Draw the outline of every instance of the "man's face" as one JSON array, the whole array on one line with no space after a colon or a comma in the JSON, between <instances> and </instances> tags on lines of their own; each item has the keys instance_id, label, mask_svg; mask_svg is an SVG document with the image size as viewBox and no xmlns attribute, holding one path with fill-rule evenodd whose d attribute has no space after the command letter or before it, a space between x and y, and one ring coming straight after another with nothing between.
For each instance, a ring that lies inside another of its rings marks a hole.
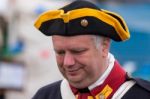
<instances>
[{"instance_id":1,"label":"man's face","mask_svg":"<svg viewBox=\"0 0 150 99\"><path fill-rule=\"evenodd\" d=\"M103 46L98 46L101 48L96 48L96 47L93 36L87 35L82 35L78 36L73 36L69 37L61 36L53 36L52 39L54 48L56 55L57 63L60 71L63 75L69 82L69 83L75 87L79 88L83 88L88 86L95 82L101 75L104 71L105 68L104 65L105 52Z\"/></svg>"}]
</instances>

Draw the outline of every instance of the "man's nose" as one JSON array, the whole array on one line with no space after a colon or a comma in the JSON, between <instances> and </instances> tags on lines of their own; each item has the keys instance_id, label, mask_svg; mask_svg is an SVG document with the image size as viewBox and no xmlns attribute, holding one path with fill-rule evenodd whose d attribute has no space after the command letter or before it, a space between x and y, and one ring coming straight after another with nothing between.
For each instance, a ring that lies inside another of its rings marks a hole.
<instances>
[{"instance_id":1,"label":"man's nose","mask_svg":"<svg viewBox=\"0 0 150 99\"><path fill-rule=\"evenodd\" d=\"M75 64L75 60L72 54L70 53L66 53L64 59L64 66L71 66Z\"/></svg>"}]
</instances>

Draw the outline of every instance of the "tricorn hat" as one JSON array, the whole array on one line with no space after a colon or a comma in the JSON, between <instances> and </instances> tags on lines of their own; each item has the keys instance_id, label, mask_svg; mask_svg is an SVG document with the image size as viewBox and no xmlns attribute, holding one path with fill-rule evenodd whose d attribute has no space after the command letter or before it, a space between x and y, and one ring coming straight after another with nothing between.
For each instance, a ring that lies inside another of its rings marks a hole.
<instances>
[{"instance_id":1,"label":"tricorn hat","mask_svg":"<svg viewBox=\"0 0 150 99\"><path fill-rule=\"evenodd\" d=\"M77 0L57 10L54 10L45 12L39 16L35 23L35 27L39 30L44 34L48 36L57 35L67 36L82 35L98 35L108 37L116 41L122 41L126 40L130 38L130 34L127 26L125 22L122 17L115 13L98 8L96 5L90 2L82 0Z\"/></svg>"}]
</instances>

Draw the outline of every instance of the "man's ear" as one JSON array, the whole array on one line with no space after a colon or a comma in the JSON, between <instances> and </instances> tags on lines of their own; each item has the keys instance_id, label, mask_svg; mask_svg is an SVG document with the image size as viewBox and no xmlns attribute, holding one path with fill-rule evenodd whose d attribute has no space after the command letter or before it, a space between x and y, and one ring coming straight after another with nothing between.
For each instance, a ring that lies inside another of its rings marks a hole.
<instances>
[{"instance_id":1,"label":"man's ear","mask_svg":"<svg viewBox=\"0 0 150 99\"><path fill-rule=\"evenodd\" d=\"M103 57L107 57L109 52L110 46L111 41L110 38L108 38L104 37L102 42L103 48L102 49L103 53Z\"/></svg>"}]
</instances>

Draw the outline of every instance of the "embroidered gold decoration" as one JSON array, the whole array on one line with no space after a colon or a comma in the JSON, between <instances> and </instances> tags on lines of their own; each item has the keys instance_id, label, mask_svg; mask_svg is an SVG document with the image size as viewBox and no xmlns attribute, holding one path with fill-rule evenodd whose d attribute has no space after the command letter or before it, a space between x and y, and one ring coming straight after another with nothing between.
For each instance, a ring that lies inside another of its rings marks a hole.
<instances>
[{"instance_id":1,"label":"embroidered gold decoration","mask_svg":"<svg viewBox=\"0 0 150 99\"><path fill-rule=\"evenodd\" d=\"M105 95L104 94L100 94L99 97L99 99L105 99Z\"/></svg>"},{"instance_id":2,"label":"embroidered gold decoration","mask_svg":"<svg viewBox=\"0 0 150 99\"><path fill-rule=\"evenodd\" d=\"M88 96L88 98L86 99L107 99L109 96L113 91L113 89L108 85L106 85L103 90L99 93L97 94L95 98L92 96ZM78 99L78 95L76 95L76 99Z\"/></svg>"},{"instance_id":3,"label":"embroidered gold decoration","mask_svg":"<svg viewBox=\"0 0 150 99\"><path fill-rule=\"evenodd\" d=\"M96 94L96 99L107 99L108 96L112 93L113 89L108 85L106 85L102 91L97 95Z\"/></svg>"},{"instance_id":4,"label":"embroidered gold decoration","mask_svg":"<svg viewBox=\"0 0 150 99\"><path fill-rule=\"evenodd\" d=\"M94 99L93 96L88 96L88 99Z\"/></svg>"}]
</instances>

